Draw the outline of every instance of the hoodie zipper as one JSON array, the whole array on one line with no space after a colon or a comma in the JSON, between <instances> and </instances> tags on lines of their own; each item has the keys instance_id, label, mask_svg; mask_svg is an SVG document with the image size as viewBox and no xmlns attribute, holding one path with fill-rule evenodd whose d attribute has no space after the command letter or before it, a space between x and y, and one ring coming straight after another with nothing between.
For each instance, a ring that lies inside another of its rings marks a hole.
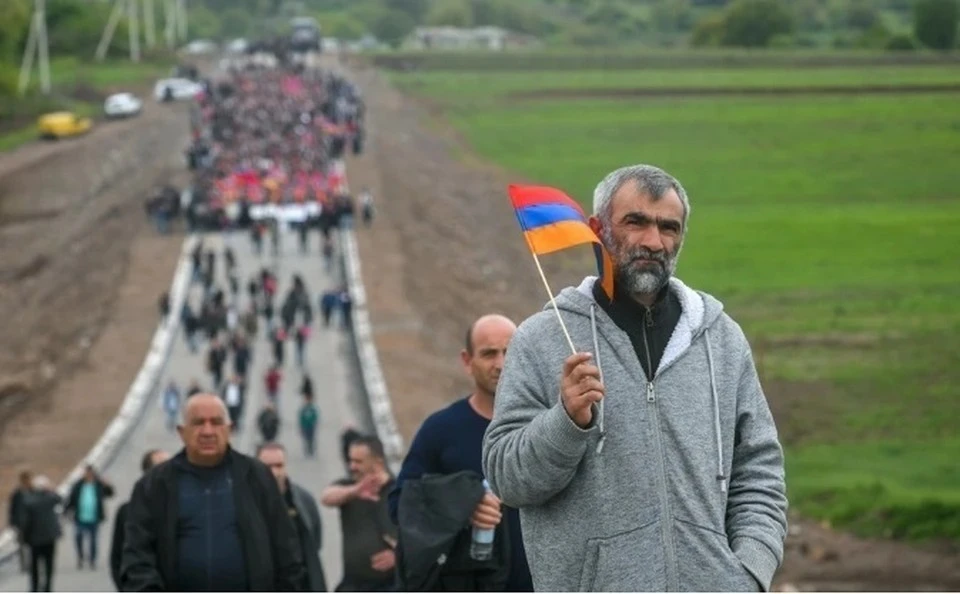
<instances>
[{"instance_id":1,"label":"hoodie zipper","mask_svg":"<svg viewBox=\"0 0 960 594\"><path fill-rule=\"evenodd\" d=\"M661 525L662 540L664 545L667 583L666 591L679 589L673 584L676 580L674 546L672 535L672 513L669 501L663 444L654 384L656 377L656 371L652 367L652 361L646 328L653 326L652 312L650 308L645 308L645 322L642 326L642 332L648 370L647 399L653 419L653 431L658 455L660 475L660 492L665 518Z\"/></svg>"}]
</instances>

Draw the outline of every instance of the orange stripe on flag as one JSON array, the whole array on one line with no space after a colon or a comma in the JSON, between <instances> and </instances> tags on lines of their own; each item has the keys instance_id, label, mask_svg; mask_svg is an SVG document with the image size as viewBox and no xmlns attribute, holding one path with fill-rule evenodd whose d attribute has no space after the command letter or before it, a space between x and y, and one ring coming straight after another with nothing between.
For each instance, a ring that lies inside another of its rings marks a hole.
<instances>
[{"instance_id":1,"label":"orange stripe on flag","mask_svg":"<svg viewBox=\"0 0 960 594\"><path fill-rule=\"evenodd\" d=\"M585 223L578 221L564 221L540 227L523 232L532 251L540 256L577 245L588 243L598 243L598 239L595 233Z\"/></svg>"}]
</instances>

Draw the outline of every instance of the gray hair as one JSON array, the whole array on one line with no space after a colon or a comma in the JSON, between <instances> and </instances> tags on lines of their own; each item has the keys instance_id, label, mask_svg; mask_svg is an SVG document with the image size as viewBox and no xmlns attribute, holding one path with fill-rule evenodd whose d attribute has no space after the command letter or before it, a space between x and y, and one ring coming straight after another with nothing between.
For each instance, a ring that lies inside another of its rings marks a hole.
<instances>
[{"instance_id":1,"label":"gray hair","mask_svg":"<svg viewBox=\"0 0 960 594\"><path fill-rule=\"evenodd\" d=\"M200 396L213 396L221 408L224 419L229 424L231 420L228 409L223 399L217 395L204 392L199 392L187 398L181 408L181 422L185 425L189 423L188 413L189 403L196 398Z\"/></svg>"},{"instance_id":2,"label":"gray hair","mask_svg":"<svg viewBox=\"0 0 960 594\"><path fill-rule=\"evenodd\" d=\"M682 223L683 233L687 228L687 221L691 210L687 194L678 180L658 167L644 164L639 164L620 168L610 173L596 186L593 197L593 214L602 220L609 220L612 198L622 187L627 182L634 181L641 192L648 193L654 200L658 200L672 188L677 193L682 203L684 211Z\"/></svg>"}]
</instances>

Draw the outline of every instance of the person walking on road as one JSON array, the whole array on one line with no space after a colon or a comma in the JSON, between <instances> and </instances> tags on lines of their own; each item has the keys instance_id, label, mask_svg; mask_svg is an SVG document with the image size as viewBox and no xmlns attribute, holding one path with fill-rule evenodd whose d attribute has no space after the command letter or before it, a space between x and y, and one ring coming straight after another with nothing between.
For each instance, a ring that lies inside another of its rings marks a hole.
<instances>
[{"instance_id":1,"label":"person walking on road","mask_svg":"<svg viewBox=\"0 0 960 594\"><path fill-rule=\"evenodd\" d=\"M312 393L303 395L304 401L298 413L298 422L304 446L304 453L309 458L315 457L315 449L316 433L319 420L319 410L313 401L313 397Z\"/></svg>"},{"instance_id":2,"label":"person walking on road","mask_svg":"<svg viewBox=\"0 0 960 594\"><path fill-rule=\"evenodd\" d=\"M228 383L223 387L222 396L224 402L228 410L232 427L234 431L240 431L246 396L245 391L245 385L242 378L238 375L234 375Z\"/></svg>"},{"instance_id":3,"label":"person walking on road","mask_svg":"<svg viewBox=\"0 0 960 594\"><path fill-rule=\"evenodd\" d=\"M29 569L29 547L25 546L22 538L23 534L21 525L23 508L22 507L24 497L31 492L32 488L33 475L29 470L23 469L19 475L19 482L18 486L11 495L8 507L8 525L16 532L18 545L18 559L21 572L27 572Z\"/></svg>"},{"instance_id":4,"label":"person walking on road","mask_svg":"<svg viewBox=\"0 0 960 594\"><path fill-rule=\"evenodd\" d=\"M263 443L266 443L275 441L279 431L280 425L280 419L275 407L269 402L263 406L258 416L257 421L258 428L261 434Z\"/></svg>"},{"instance_id":5,"label":"person walking on road","mask_svg":"<svg viewBox=\"0 0 960 594\"><path fill-rule=\"evenodd\" d=\"M191 354L196 354L198 349L196 334L201 330L199 318L194 313L188 303L184 303L181 315L181 319L183 324L184 337Z\"/></svg>"},{"instance_id":6,"label":"person walking on road","mask_svg":"<svg viewBox=\"0 0 960 594\"><path fill-rule=\"evenodd\" d=\"M223 370L227 357L226 347L221 344L219 338L214 338L209 348L207 356L207 370L211 375L214 388L216 389L221 386L223 379Z\"/></svg>"},{"instance_id":7,"label":"person walking on road","mask_svg":"<svg viewBox=\"0 0 960 594\"><path fill-rule=\"evenodd\" d=\"M310 332L310 326L306 324L301 324L296 328L294 337L295 347L295 352L298 368L303 369L305 365L305 357L306 345Z\"/></svg>"},{"instance_id":8,"label":"person walking on road","mask_svg":"<svg viewBox=\"0 0 960 594\"><path fill-rule=\"evenodd\" d=\"M127 511L120 580L124 591L168 591L191 592L216 590L237 592L296 591L302 587L305 572L297 532L273 475L264 464L231 448L229 415L220 396L204 393L191 397L185 404L179 433L185 447L170 460L156 467L136 482Z\"/></svg>"},{"instance_id":9,"label":"person walking on road","mask_svg":"<svg viewBox=\"0 0 960 594\"><path fill-rule=\"evenodd\" d=\"M288 513L295 525L299 539L301 552L306 571L303 591L312 592L327 592L327 587L325 575L320 557L322 545L322 523L317 503L309 491L290 480L287 473L286 450L280 443L266 443L257 448L257 458L272 471L287 507Z\"/></svg>"},{"instance_id":10,"label":"person walking on road","mask_svg":"<svg viewBox=\"0 0 960 594\"><path fill-rule=\"evenodd\" d=\"M105 518L105 500L114 495L114 487L99 475L92 465L88 464L85 468L83 477L72 485L64 513L73 517L75 525L75 540L78 569L82 569L85 561L89 564L90 569L96 569L99 527ZM84 551L84 540L90 542L86 553Z\"/></svg>"},{"instance_id":11,"label":"person walking on road","mask_svg":"<svg viewBox=\"0 0 960 594\"><path fill-rule=\"evenodd\" d=\"M125 536L125 526L129 502L125 502L117 509L114 519L113 535L111 543L110 558L110 565L111 577L118 591L122 591L120 575L123 548ZM144 475L154 467L169 459L170 455L165 451L157 449L151 449L144 454L141 460L141 470Z\"/></svg>"},{"instance_id":12,"label":"person walking on road","mask_svg":"<svg viewBox=\"0 0 960 594\"><path fill-rule=\"evenodd\" d=\"M252 352L249 343L245 337L241 335L237 335L232 345L233 355L233 370L235 374L246 379L248 373L252 356Z\"/></svg>"},{"instance_id":13,"label":"person walking on road","mask_svg":"<svg viewBox=\"0 0 960 594\"><path fill-rule=\"evenodd\" d=\"M280 367L283 366L285 355L285 342L287 338L287 333L285 329L282 325L278 325L273 331L271 337L275 364Z\"/></svg>"},{"instance_id":14,"label":"person walking on road","mask_svg":"<svg viewBox=\"0 0 960 594\"><path fill-rule=\"evenodd\" d=\"M334 311L337 307L339 302L339 295L336 291L330 290L323 293L320 299L320 309L324 327L329 327Z\"/></svg>"},{"instance_id":15,"label":"person walking on road","mask_svg":"<svg viewBox=\"0 0 960 594\"><path fill-rule=\"evenodd\" d=\"M273 363L265 375L264 380L267 396L270 402L277 406L278 406L278 400L283 377L279 365Z\"/></svg>"},{"instance_id":16,"label":"person walking on road","mask_svg":"<svg viewBox=\"0 0 960 594\"><path fill-rule=\"evenodd\" d=\"M514 322L502 315L486 315L475 321L468 329L461 358L465 371L473 378L474 388L472 393L428 417L423 423L414 438L404 460L394 490L388 496L392 521L399 523L398 510L401 495L405 481L419 479L426 475L450 475L463 471L472 471L483 477L482 450L483 438L493 416L495 394L509 343L516 329ZM511 592L533 592L533 585L523 543L519 513L515 508L501 509L501 503L493 493L488 493L475 509L472 518L472 526L481 529L494 529L505 519L505 529L509 539L510 562L506 577L505 590ZM401 533L408 529L420 530L428 527L412 527L399 525Z\"/></svg>"},{"instance_id":17,"label":"person walking on road","mask_svg":"<svg viewBox=\"0 0 960 594\"><path fill-rule=\"evenodd\" d=\"M396 528L390 520L387 504L387 497L393 486L393 479L386 466L383 446L377 438L364 436L355 439L349 447L349 465L350 477L336 482L324 490L321 497L321 504L327 507L338 508L340 513L343 549L343 578L336 590L340 592L375 592L392 591L395 586L395 548L397 536Z\"/></svg>"},{"instance_id":18,"label":"person walking on road","mask_svg":"<svg viewBox=\"0 0 960 594\"><path fill-rule=\"evenodd\" d=\"M493 419L485 435L483 459L488 481L505 504L520 508L534 585L539 592L584 589L600 591L766 591L783 559L787 504L783 454L776 427L761 386L746 337L714 297L687 287L673 276L684 240L690 211L687 195L678 181L658 168L639 164L612 172L596 188L590 225L614 261L615 290L612 301L594 276L562 291L555 300L574 345L589 351L572 354L551 305L522 323L511 342L496 394Z\"/></svg>"},{"instance_id":19,"label":"person walking on road","mask_svg":"<svg viewBox=\"0 0 960 594\"><path fill-rule=\"evenodd\" d=\"M166 422L167 428L171 433L175 430L179 413L181 401L181 394L179 389L174 381L170 380L162 395L162 407L166 416Z\"/></svg>"},{"instance_id":20,"label":"person walking on road","mask_svg":"<svg viewBox=\"0 0 960 594\"><path fill-rule=\"evenodd\" d=\"M324 262L324 270L329 273L333 271L334 255L334 245L331 237L328 236L324 238L322 248L322 255Z\"/></svg>"},{"instance_id":21,"label":"person walking on road","mask_svg":"<svg viewBox=\"0 0 960 594\"><path fill-rule=\"evenodd\" d=\"M350 329L352 325L352 315L353 299L347 287L343 287L339 293L338 297L341 314L342 327L345 329Z\"/></svg>"},{"instance_id":22,"label":"person walking on road","mask_svg":"<svg viewBox=\"0 0 960 594\"><path fill-rule=\"evenodd\" d=\"M51 481L43 475L34 478L31 491L24 496L20 510L23 541L30 549L30 560L31 592L51 592L55 565L55 555L56 543L62 535L57 509L62 501L60 495L54 491ZM43 563L43 575L42 586L40 567Z\"/></svg>"}]
</instances>

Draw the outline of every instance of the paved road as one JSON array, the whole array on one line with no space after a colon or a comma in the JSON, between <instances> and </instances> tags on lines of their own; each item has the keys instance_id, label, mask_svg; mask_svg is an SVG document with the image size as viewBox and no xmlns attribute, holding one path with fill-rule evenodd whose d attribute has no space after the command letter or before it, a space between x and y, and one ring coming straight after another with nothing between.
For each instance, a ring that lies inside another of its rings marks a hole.
<instances>
[{"instance_id":1,"label":"paved road","mask_svg":"<svg viewBox=\"0 0 960 594\"><path fill-rule=\"evenodd\" d=\"M303 454L296 423L296 410L300 401L298 394L302 374L296 365L292 341L288 346L279 408L282 424L279 440L287 446L290 475L316 496L328 484L345 475L339 445L339 432L347 422L362 428L370 428L369 414L363 402L349 334L338 328L323 329L317 312L313 331L306 350L306 367L313 379L317 404L321 412L316 459L307 459ZM64 537L58 544L54 591L114 591L108 567L113 511L127 497L140 474L139 463L143 452L155 446L175 451L181 447L178 436L166 428L159 397L155 398L126 446L103 473L118 491L106 510L111 519L100 528L97 570L77 569L72 526L64 524ZM291 285L293 274L301 274L313 299L316 312L316 296L327 288L337 286L339 276L325 272L319 252L319 236L311 235L310 254L300 255L295 234L289 233L282 237L280 258L255 256L245 233L232 236L210 235L205 238L205 246L218 252L216 269L222 288L227 289L221 250L228 241L236 252L242 287L261 267L274 265L279 281L278 302ZM255 424L257 411L265 401L262 378L272 359L272 351L266 339L262 316L259 335L255 342L246 406L241 430L234 440L234 447L245 453L251 453L259 439ZM159 386L165 386L171 378L183 388L195 377L206 387L211 381L203 366L205 344L192 356L181 335L176 338L172 353ZM321 509L324 531L322 558L330 590L338 584L342 573L340 525L336 510ZM0 571L0 591L28 591L30 581L26 575L16 573L15 563L8 563ZM195 309L200 299L201 288L193 286L189 301ZM248 297L242 288L240 299L241 310L246 307Z\"/></svg>"}]
</instances>

